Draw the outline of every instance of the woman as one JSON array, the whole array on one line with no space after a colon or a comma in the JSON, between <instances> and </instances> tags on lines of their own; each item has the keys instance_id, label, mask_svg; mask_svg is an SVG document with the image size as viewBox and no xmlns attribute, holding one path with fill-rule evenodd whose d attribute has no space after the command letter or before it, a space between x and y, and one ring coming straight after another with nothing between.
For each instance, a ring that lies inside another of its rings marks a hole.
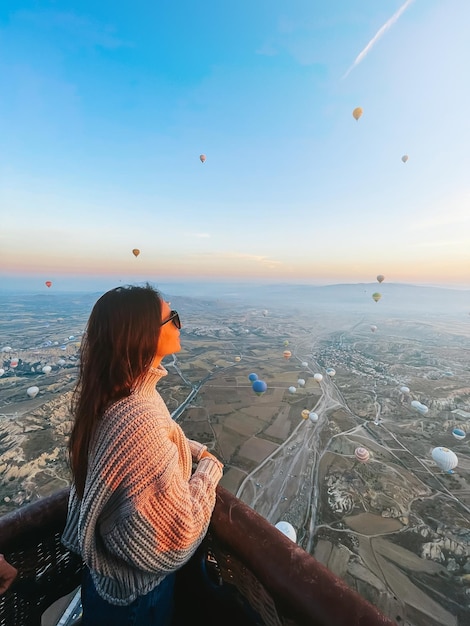
<instances>
[{"instance_id":1,"label":"woman","mask_svg":"<svg viewBox=\"0 0 470 626\"><path fill-rule=\"evenodd\" d=\"M201 444L187 439L181 429L172 419L155 385L167 372L160 363L164 357L180 350L180 318L152 287L121 286L104 294L93 307L82 342L79 378L72 407L75 420L69 443L69 453L73 478L66 525L62 538L64 545L82 556L86 566L82 586L83 626L100 625L169 624L171 620L175 572L190 559L206 533L215 502L216 486L222 475L222 464ZM192 474L192 463L198 464Z\"/></svg>"}]
</instances>

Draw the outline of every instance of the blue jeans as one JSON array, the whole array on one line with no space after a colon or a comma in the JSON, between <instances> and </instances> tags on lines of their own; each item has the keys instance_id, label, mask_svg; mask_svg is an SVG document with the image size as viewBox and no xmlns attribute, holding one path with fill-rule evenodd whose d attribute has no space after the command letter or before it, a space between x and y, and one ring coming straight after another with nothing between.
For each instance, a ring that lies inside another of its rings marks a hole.
<instances>
[{"instance_id":1,"label":"blue jeans","mask_svg":"<svg viewBox=\"0 0 470 626\"><path fill-rule=\"evenodd\" d=\"M173 613L174 589L176 574L171 574L164 578L159 585L145 595L137 597L130 605L124 606L112 605L100 597L95 588L89 570L85 567L82 583L81 592L82 605L83 609L82 626L170 626Z\"/></svg>"}]
</instances>

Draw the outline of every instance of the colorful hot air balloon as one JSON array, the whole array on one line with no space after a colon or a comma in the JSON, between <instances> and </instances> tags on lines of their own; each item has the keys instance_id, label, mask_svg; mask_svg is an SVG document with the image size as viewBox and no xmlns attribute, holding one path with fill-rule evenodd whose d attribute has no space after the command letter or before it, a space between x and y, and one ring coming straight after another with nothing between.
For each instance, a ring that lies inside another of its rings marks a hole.
<instances>
[{"instance_id":1,"label":"colorful hot air balloon","mask_svg":"<svg viewBox=\"0 0 470 626\"><path fill-rule=\"evenodd\" d=\"M38 393L39 392L39 388L36 386L32 386L27 389L27 394L30 398L34 398Z\"/></svg>"},{"instance_id":2,"label":"colorful hot air balloon","mask_svg":"<svg viewBox=\"0 0 470 626\"><path fill-rule=\"evenodd\" d=\"M290 359L291 355L291 351L287 350L286 349L283 353L283 355L286 360Z\"/></svg>"},{"instance_id":3,"label":"colorful hot air balloon","mask_svg":"<svg viewBox=\"0 0 470 626\"><path fill-rule=\"evenodd\" d=\"M308 409L304 409L303 411L302 409L301 415L302 419L307 420L309 416L309 412L310 413Z\"/></svg>"},{"instance_id":4,"label":"colorful hot air balloon","mask_svg":"<svg viewBox=\"0 0 470 626\"><path fill-rule=\"evenodd\" d=\"M363 110L361 107L357 107L353 110L352 114L355 120L358 121L362 115L363 114Z\"/></svg>"},{"instance_id":5,"label":"colorful hot air balloon","mask_svg":"<svg viewBox=\"0 0 470 626\"><path fill-rule=\"evenodd\" d=\"M294 386L290 386L288 389L288 390L291 394L295 394L296 392L296 387Z\"/></svg>"},{"instance_id":6,"label":"colorful hot air balloon","mask_svg":"<svg viewBox=\"0 0 470 626\"><path fill-rule=\"evenodd\" d=\"M318 414L312 411L309 414L309 420L314 423L318 421L319 418Z\"/></svg>"},{"instance_id":7,"label":"colorful hot air balloon","mask_svg":"<svg viewBox=\"0 0 470 626\"><path fill-rule=\"evenodd\" d=\"M320 373L315 373L313 377L315 381L319 384L323 379L323 375Z\"/></svg>"},{"instance_id":8,"label":"colorful hot air balloon","mask_svg":"<svg viewBox=\"0 0 470 626\"><path fill-rule=\"evenodd\" d=\"M283 344L286 348L289 344L289 341L288 340L284 340Z\"/></svg>"},{"instance_id":9,"label":"colorful hot air balloon","mask_svg":"<svg viewBox=\"0 0 470 626\"><path fill-rule=\"evenodd\" d=\"M133 249L132 252L135 257L138 257L140 253L140 250L138 249Z\"/></svg>"},{"instance_id":10,"label":"colorful hot air balloon","mask_svg":"<svg viewBox=\"0 0 470 626\"><path fill-rule=\"evenodd\" d=\"M457 439L460 440L464 439L466 435L465 431L459 428L454 428L452 431L453 436Z\"/></svg>"},{"instance_id":11,"label":"colorful hot air balloon","mask_svg":"<svg viewBox=\"0 0 470 626\"><path fill-rule=\"evenodd\" d=\"M357 447L355 450L355 456L358 461L362 463L364 463L368 461L370 457L370 453L369 452L366 448L362 447Z\"/></svg>"},{"instance_id":12,"label":"colorful hot air balloon","mask_svg":"<svg viewBox=\"0 0 470 626\"><path fill-rule=\"evenodd\" d=\"M296 544L297 537L296 532L294 528L289 522L284 521L280 521L275 524L275 527L292 541Z\"/></svg>"},{"instance_id":13,"label":"colorful hot air balloon","mask_svg":"<svg viewBox=\"0 0 470 626\"><path fill-rule=\"evenodd\" d=\"M379 274L376 278L379 283L382 283L384 281L385 277L384 275Z\"/></svg>"},{"instance_id":14,"label":"colorful hot air balloon","mask_svg":"<svg viewBox=\"0 0 470 626\"><path fill-rule=\"evenodd\" d=\"M18 366L19 360L16 358L11 358L9 364L11 368L16 368Z\"/></svg>"},{"instance_id":15,"label":"colorful hot air balloon","mask_svg":"<svg viewBox=\"0 0 470 626\"><path fill-rule=\"evenodd\" d=\"M201 162L204 163L206 160L206 156L203 154L201 154L200 157L199 156Z\"/></svg>"},{"instance_id":16,"label":"colorful hot air balloon","mask_svg":"<svg viewBox=\"0 0 470 626\"><path fill-rule=\"evenodd\" d=\"M403 163L406 163L407 162L409 158L408 155L404 154L406 155L403 155L401 159Z\"/></svg>"},{"instance_id":17,"label":"colorful hot air balloon","mask_svg":"<svg viewBox=\"0 0 470 626\"><path fill-rule=\"evenodd\" d=\"M258 380L258 375L255 373L250 373L248 377L248 379L252 382L256 382L254 381Z\"/></svg>"},{"instance_id":18,"label":"colorful hot air balloon","mask_svg":"<svg viewBox=\"0 0 470 626\"><path fill-rule=\"evenodd\" d=\"M45 284L49 289L52 285L52 281L48 281L50 280L46 281L45 280Z\"/></svg>"},{"instance_id":19,"label":"colorful hot air balloon","mask_svg":"<svg viewBox=\"0 0 470 626\"><path fill-rule=\"evenodd\" d=\"M431 455L433 459L440 468L444 471L451 473L454 468L458 465L458 459L455 453L449 449L445 447L437 447L432 450Z\"/></svg>"},{"instance_id":20,"label":"colorful hot air balloon","mask_svg":"<svg viewBox=\"0 0 470 626\"><path fill-rule=\"evenodd\" d=\"M374 292L372 295L373 300L376 302L378 302L381 298L382 297L380 293L378 292Z\"/></svg>"},{"instance_id":21,"label":"colorful hot air balloon","mask_svg":"<svg viewBox=\"0 0 470 626\"><path fill-rule=\"evenodd\" d=\"M255 393L259 396L263 395L267 389L267 385L264 381L260 380L255 380L253 383L252 388Z\"/></svg>"}]
</instances>

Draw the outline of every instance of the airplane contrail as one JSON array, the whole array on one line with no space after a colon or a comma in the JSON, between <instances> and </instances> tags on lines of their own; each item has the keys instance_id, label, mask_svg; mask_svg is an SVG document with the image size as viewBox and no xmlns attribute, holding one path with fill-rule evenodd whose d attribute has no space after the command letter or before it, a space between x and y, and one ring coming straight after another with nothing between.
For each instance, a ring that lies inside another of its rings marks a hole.
<instances>
[{"instance_id":1,"label":"airplane contrail","mask_svg":"<svg viewBox=\"0 0 470 626\"><path fill-rule=\"evenodd\" d=\"M369 53L372 48L377 42L385 33L390 27L394 25L403 13L411 4L415 0L406 0L404 3L396 12L377 32L374 36L367 44L365 47L358 55L351 66L342 77L344 79L365 57Z\"/></svg>"}]
</instances>

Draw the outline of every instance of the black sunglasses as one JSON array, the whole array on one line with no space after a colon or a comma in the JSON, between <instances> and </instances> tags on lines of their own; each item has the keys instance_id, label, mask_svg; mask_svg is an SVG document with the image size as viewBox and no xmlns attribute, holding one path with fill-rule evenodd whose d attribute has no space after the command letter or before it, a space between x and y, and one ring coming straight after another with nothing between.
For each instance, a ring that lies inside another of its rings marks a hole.
<instances>
[{"instance_id":1,"label":"black sunglasses","mask_svg":"<svg viewBox=\"0 0 470 626\"><path fill-rule=\"evenodd\" d=\"M181 329L181 323L179 315L177 311L171 309L170 314L170 315L168 319L161 323L161 327L171 321L175 326L177 329Z\"/></svg>"}]
</instances>

